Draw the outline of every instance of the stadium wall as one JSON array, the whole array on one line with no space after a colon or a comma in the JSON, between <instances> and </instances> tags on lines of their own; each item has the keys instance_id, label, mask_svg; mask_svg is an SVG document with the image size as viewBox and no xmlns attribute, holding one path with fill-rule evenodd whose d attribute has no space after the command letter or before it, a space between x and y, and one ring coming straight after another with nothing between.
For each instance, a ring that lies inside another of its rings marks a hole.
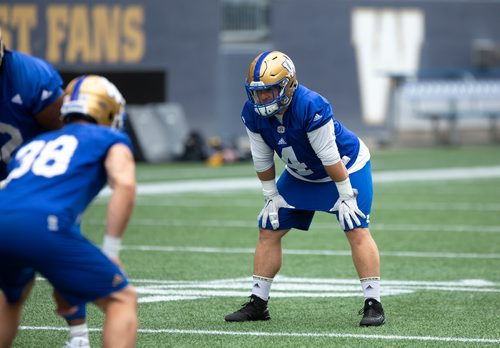
<instances>
[{"instance_id":1,"label":"stadium wall","mask_svg":"<svg viewBox=\"0 0 500 348\"><path fill-rule=\"evenodd\" d=\"M348 126L362 134L390 129L395 126L389 115L391 76L429 72L445 73L454 69L477 69L472 58L472 47L478 39L498 43L500 35L500 1L431 0L409 1L376 0L368 1L346 0L269 0L269 33L264 39L250 42L227 42L220 39L222 6L219 0L109 1L64 1L26 1L4 0L0 6L0 23L7 46L48 60L67 78L78 73L125 74L123 82L117 83L130 103L165 102L179 103L184 109L190 128L201 131L205 136L220 135L226 142L245 133L239 115L246 96L243 87L246 68L255 55L264 50L275 49L284 51L294 59L300 82L320 92L332 102L336 116ZM143 80L130 78L138 74L156 74L161 77L148 83Z\"/></svg>"}]
</instances>

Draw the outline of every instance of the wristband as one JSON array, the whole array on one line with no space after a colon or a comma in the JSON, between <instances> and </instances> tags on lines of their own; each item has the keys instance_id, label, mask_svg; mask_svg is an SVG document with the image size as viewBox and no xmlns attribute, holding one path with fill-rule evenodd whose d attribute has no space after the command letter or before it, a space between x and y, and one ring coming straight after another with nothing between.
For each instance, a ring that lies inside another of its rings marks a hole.
<instances>
[{"instance_id":1,"label":"wristband","mask_svg":"<svg viewBox=\"0 0 500 348\"><path fill-rule=\"evenodd\" d=\"M349 177L348 177L344 180L339 182L335 182L340 197L352 197L354 194L350 181Z\"/></svg>"},{"instance_id":2,"label":"wristband","mask_svg":"<svg viewBox=\"0 0 500 348\"><path fill-rule=\"evenodd\" d=\"M111 236L107 234L104 237L102 249L103 253L107 255L108 257L113 258L118 258L119 253L121 246L121 238Z\"/></svg>"},{"instance_id":3,"label":"wristband","mask_svg":"<svg viewBox=\"0 0 500 348\"><path fill-rule=\"evenodd\" d=\"M263 194L265 197L269 197L274 195L278 193L277 187L274 178L273 180L261 181Z\"/></svg>"}]
</instances>

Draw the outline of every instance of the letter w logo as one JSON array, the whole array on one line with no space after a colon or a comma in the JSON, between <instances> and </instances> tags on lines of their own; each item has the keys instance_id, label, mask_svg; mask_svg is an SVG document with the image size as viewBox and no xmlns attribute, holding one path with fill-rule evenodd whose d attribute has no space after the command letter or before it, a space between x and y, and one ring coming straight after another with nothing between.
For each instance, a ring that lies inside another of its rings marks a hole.
<instances>
[{"instance_id":1,"label":"letter w logo","mask_svg":"<svg viewBox=\"0 0 500 348\"><path fill-rule=\"evenodd\" d=\"M423 43L424 31L424 13L418 9L396 9L384 8L380 9L366 8L355 8L352 13L351 19L352 27L352 40L356 53L360 90L363 120L369 124L382 124L386 116L390 89L390 80L387 74L414 74L419 67L420 49Z\"/></svg>"}]
</instances>

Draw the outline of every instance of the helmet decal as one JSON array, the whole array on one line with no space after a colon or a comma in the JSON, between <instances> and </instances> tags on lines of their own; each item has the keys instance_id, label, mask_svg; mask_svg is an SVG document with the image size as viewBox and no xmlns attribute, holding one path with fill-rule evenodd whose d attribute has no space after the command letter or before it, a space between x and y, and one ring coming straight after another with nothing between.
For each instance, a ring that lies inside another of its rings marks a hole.
<instances>
[{"instance_id":1,"label":"helmet decal","mask_svg":"<svg viewBox=\"0 0 500 348\"><path fill-rule=\"evenodd\" d=\"M75 100L77 99L80 88L80 87L82 84L82 83L86 77L86 75L79 77L74 87L70 97L70 100Z\"/></svg>"},{"instance_id":2,"label":"helmet decal","mask_svg":"<svg viewBox=\"0 0 500 348\"><path fill-rule=\"evenodd\" d=\"M260 72L262 63L267 56L268 56L271 51L266 51L268 52L264 52L259 58L255 66L254 71L254 81L259 81L260 79Z\"/></svg>"},{"instance_id":3,"label":"helmet decal","mask_svg":"<svg viewBox=\"0 0 500 348\"><path fill-rule=\"evenodd\" d=\"M296 73L294 64L288 56L285 56L285 59L282 65L289 72L291 76L295 76Z\"/></svg>"}]
</instances>

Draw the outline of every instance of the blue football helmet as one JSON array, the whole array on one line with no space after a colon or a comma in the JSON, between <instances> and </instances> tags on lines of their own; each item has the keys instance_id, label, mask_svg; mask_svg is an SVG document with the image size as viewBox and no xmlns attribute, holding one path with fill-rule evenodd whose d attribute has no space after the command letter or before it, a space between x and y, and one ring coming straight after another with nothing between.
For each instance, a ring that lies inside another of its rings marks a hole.
<instances>
[{"instance_id":1,"label":"blue football helmet","mask_svg":"<svg viewBox=\"0 0 500 348\"><path fill-rule=\"evenodd\" d=\"M114 84L104 77L96 75L84 75L76 78L71 81L66 88L64 100L61 109L61 113L62 119L66 121L73 116L85 119L100 125L109 126L120 129L123 128L125 101L122 95Z\"/></svg>"},{"instance_id":2,"label":"blue football helmet","mask_svg":"<svg viewBox=\"0 0 500 348\"><path fill-rule=\"evenodd\" d=\"M245 86L249 101L253 104L255 112L261 116L265 117L269 117L279 113L287 107L291 101L298 84L295 67L291 59L283 53L278 51L268 51L260 54L255 58L249 66ZM261 95L264 90L272 93L272 98L261 99Z\"/></svg>"}]
</instances>

